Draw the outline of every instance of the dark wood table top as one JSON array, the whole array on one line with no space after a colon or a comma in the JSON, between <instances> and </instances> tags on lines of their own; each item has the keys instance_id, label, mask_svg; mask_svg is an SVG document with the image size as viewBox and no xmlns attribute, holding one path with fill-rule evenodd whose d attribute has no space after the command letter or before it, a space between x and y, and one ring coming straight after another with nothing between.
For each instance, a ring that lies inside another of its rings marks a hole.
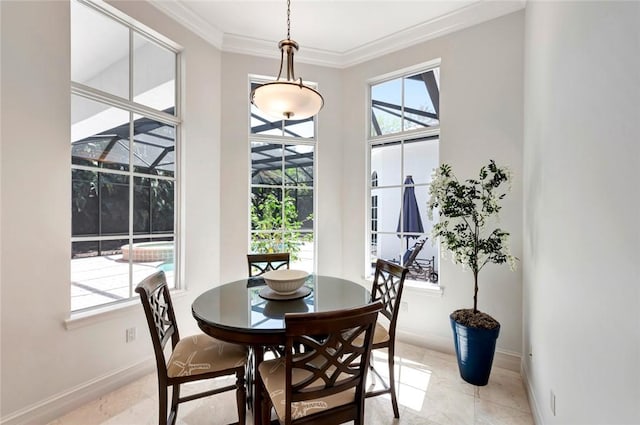
<instances>
[{"instance_id":1,"label":"dark wood table top","mask_svg":"<svg viewBox=\"0 0 640 425\"><path fill-rule=\"evenodd\" d=\"M290 312L320 312L361 306L370 302L370 293L368 289L354 282L340 278L318 275L310 275L304 285L312 290L309 295L301 299L278 301L266 300L260 296L260 290L266 287L262 279L250 278L228 283L206 291L195 299L192 305L192 313L200 328L206 333L214 337L231 342L261 346L284 344L285 333L284 314Z\"/></svg>"}]
</instances>

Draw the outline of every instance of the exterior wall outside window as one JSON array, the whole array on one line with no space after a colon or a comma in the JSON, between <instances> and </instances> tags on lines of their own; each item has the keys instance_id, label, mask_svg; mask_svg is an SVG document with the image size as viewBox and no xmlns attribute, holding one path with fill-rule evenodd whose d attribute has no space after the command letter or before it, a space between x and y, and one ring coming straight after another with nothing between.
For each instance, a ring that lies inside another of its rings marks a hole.
<instances>
[{"instance_id":1,"label":"exterior wall outside window","mask_svg":"<svg viewBox=\"0 0 640 425\"><path fill-rule=\"evenodd\" d=\"M372 195L371 198L371 255L377 256L378 216L378 195ZM377 187L377 174L375 170L371 174L371 187Z\"/></svg>"}]
</instances>

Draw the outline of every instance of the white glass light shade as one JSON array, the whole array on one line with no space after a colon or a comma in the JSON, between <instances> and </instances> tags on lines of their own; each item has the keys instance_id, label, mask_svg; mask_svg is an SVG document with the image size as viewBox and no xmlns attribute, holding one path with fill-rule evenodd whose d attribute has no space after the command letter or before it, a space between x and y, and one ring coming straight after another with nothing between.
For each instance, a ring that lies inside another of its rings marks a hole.
<instances>
[{"instance_id":1,"label":"white glass light shade","mask_svg":"<svg viewBox=\"0 0 640 425\"><path fill-rule=\"evenodd\" d=\"M264 113L274 118L299 120L311 117L318 113L323 106L324 102L320 93L313 89L298 82L290 81L276 81L263 84L252 91L251 96L251 102Z\"/></svg>"}]
</instances>

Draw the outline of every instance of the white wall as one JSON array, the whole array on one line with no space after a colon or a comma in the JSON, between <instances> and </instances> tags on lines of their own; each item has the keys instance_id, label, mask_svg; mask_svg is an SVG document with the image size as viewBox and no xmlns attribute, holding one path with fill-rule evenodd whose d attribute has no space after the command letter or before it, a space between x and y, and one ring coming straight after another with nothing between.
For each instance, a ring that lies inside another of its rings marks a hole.
<instances>
[{"instance_id":1,"label":"white wall","mask_svg":"<svg viewBox=\"0 0 640 425\"><path fill-rule=\"evenodd\" d=\"M279 51L275 42L273 60L231 53L222 53L222 157L220 181L222 186L221 201L221 245L222 281L246 277L247 270L246 255L248 251L249 231L249 221L248 202L250 166L248 137L249 131L249 74L271 76L277 76L279 64ZM318 83L318 88L324 97L325 105L318 116L318 140L316 148L315 201L317 205L317 214L315 218L317 250L317 271L324 275L340 276L342 272L342 221L341 190L343 182L342 170L343 162L350 163L350 158L343 158L342 151L344 140L342 133L342 84L339 70L296 63L296 77Z\"/></svg>"},{"instance_id":2,"label":"white wall","mask_svg":"<svg viewBox=\"0 0 640 425\"><path fill-rule=\"evenodd\" d=\"M8 421L32 409L43 417L29 417L28 423L43 423L65 405L69 407L96 396L96 392L131 379L138 373L153 371L151 344L141 308L137 302L131 307L95 323L66 331L64 324L69 315L70 235L70 112L69 4L63 1L20 2L2 1L1 26L2 59L1 200L2 209L1 274L1 418ZM183 204L189 204L182 218L186 226L182 239L185 258L184 278L189 291L175 300L182 334L196 331L189 307L194 296L217 282L219 273L219 233L220 89L220 52L144 2L117 2L113 3L131 16L184 46L184 89L185 111L191 118L184 126L183 173ZM125 345L125 328L137 326L138 340Z\"/></svg>"},{"instance_id":3,"label":"white wall","mask_svg":"<svg viewBox=\"0 0 640 425\"><path fill-rule=\"evenodd\" d=\"M348 159L344 167L344 181L360 182L366 174L366 131L368 124L366 109L367 80L413 65L441 58L440 79L441 142L439 147L440 161L452 164L460 178L476 177L480 167L492 159L512 168L515 178L512 191L506 200L501 215L501 225L512 234L511 247L515 256L521 257L522 108L523 50L523 12L517 12L353 67L345 71L344 86L344 157ZM443 296L437 296L407 287L404 300L408 302L408 311L399 316L399 332L402 337L419 344L452 351L452 339L448 316L453 310L473 306L473 276L448 260L441 260L440 265L440 283L444 288ZM517 368L522 345L521 330L521 271L511 272L507 266L491 265L480 273L479 308L493 315L503 325L497 344L501 352L514 355L512 359ZM368 225L365 221L366 188L364 183L343 186L343 230L344 276L357 280L362 276L367 253L364 244Z\"/></svg>"},{"instance_id":4,"label":"white wall","mask_svg":"<svg viewBox=\"0 0 640 425\"><path fill-rule=\"evenodd\" d=\"M526 20L525 134L524 151L524 347L532 347L532 356L523 364L538 424L636 424L640 423L640 282L640 231L638 225L640 206L638 184L640 161L640 2L539 2L527 3ZM550 391L556 394L556 416L551 415Z\"/></svg>"}]
</instances>

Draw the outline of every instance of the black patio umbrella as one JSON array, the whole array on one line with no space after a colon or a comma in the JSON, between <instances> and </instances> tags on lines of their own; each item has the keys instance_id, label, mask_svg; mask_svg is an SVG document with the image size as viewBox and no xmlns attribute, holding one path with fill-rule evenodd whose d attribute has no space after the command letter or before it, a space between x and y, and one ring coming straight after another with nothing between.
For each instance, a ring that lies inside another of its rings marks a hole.
<instances>
[{"instance_id":1,"label":"black patio umbrella","mask_svg":"<svg viewBox=\"0 0 640 425\"><path fill-rule=\"evenodd\" d=\"M405 179L404 184L413 186L406 186L404 191L402 207L398 222L397 229L397 233L423 233L424 230L415 194L414 182L411 175L408 175ZM408 248L408 242L409 238L418 238L418 235L405 235L407 242L407 250Z\"/></svg>"}]
</instances>

